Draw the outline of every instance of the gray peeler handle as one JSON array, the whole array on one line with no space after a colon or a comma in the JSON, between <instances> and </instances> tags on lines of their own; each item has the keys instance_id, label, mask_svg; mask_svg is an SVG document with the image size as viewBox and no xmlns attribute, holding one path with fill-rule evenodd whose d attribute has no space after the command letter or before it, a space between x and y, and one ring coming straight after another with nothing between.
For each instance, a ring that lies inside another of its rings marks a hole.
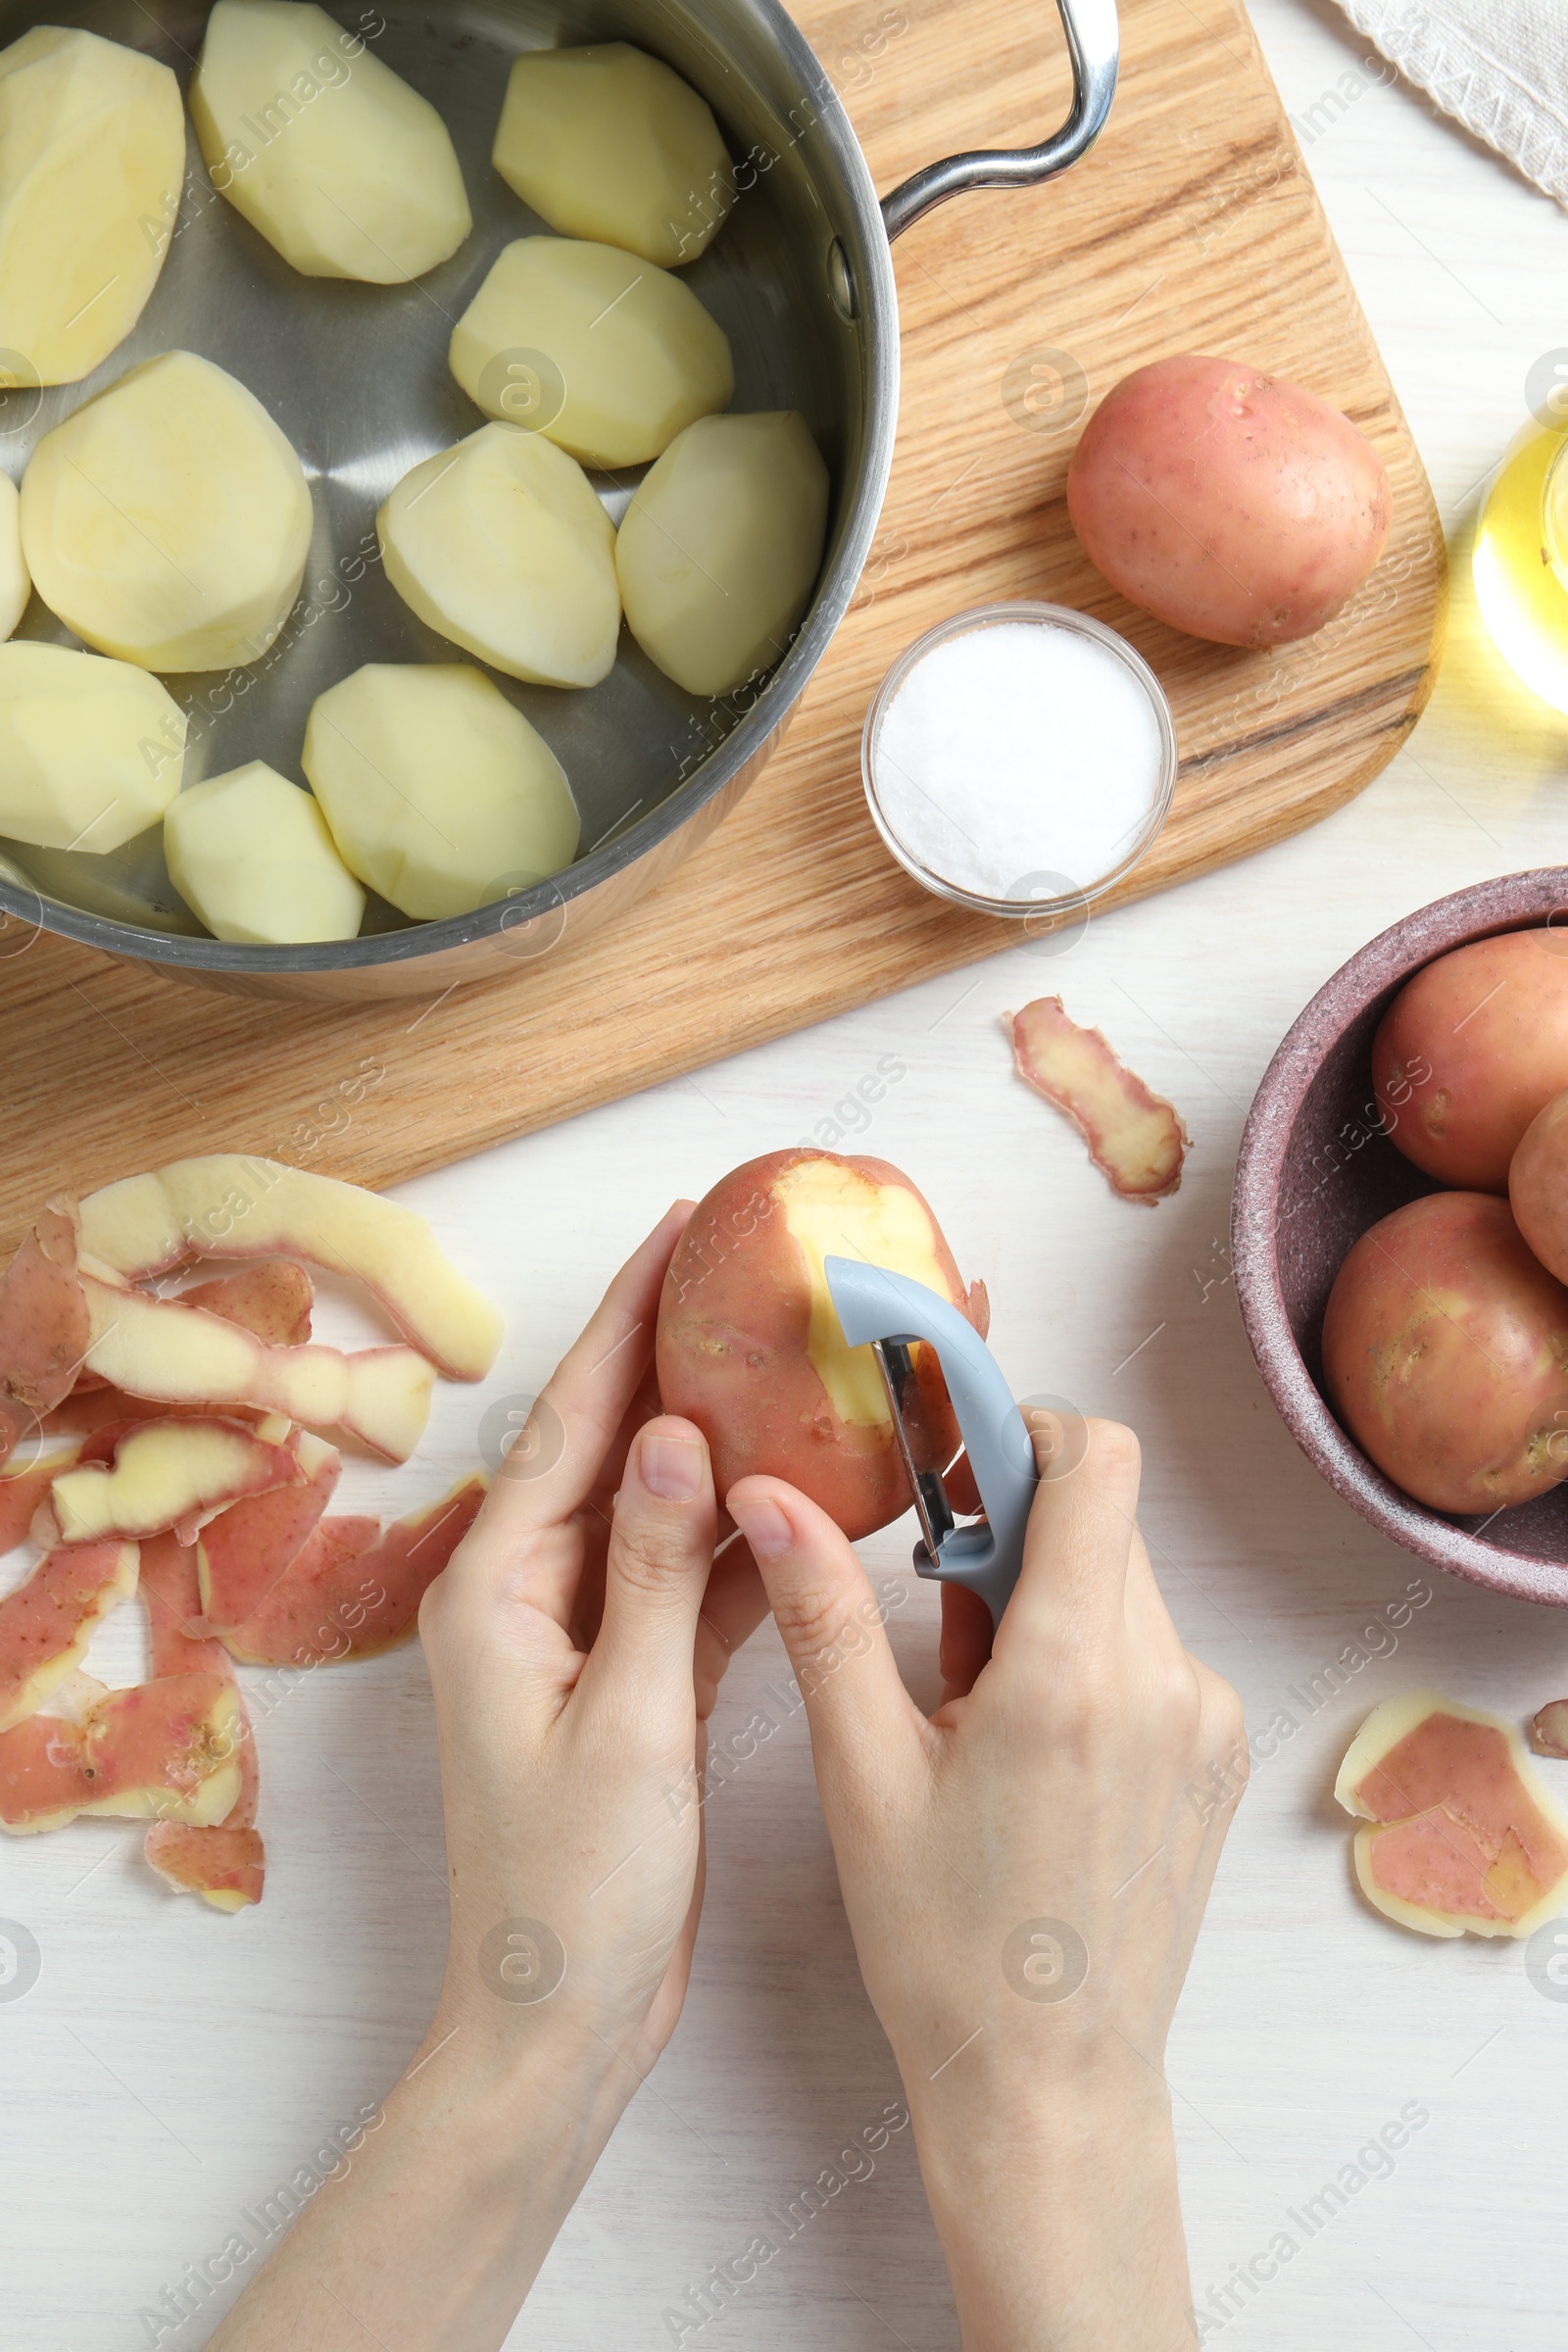
<instances>
[{"instance_id":1,"label":"gray peeler handle","mask_svg":"<svg viewBox=\"0 0 1568 2352\"><path fill-rule=\"evenodd\" d=\"M823 1268L846 1340L853 1347L879 1341L928 1343L937 1352L985 1512L986 1526L955 1529L941 1544L937 1561L921 1571L973 1590L986 1601L996 1627L1016 1582L1022 1563L1024 1533L1037 1482L1032 1442L1004 1376L984 1341L947 1299L912 1279L861 1261L830 1255Z\"/></svg>"}]
</instances>

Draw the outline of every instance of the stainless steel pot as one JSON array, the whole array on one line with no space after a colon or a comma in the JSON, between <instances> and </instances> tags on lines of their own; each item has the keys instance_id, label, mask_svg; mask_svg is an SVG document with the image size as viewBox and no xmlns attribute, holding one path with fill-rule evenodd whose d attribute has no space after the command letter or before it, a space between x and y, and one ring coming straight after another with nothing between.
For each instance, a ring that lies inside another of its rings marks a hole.
<instances>
[{"instance_id":1,"label":"stainless steel pot","mask_svg":"<svg viewBox=\"0 0 1568 2352\"><path fill-rule=\"evenodd\" d=\"M441 110L458 146L475 215L475 231L453 261L407 288L303 279L213 192L194 146L165 270L136 331L84 385L28 391L24 355L0 354L21 388L0 396L0 462L17 476L38 437L136 360L171 347L192 348L232 371L263 399L300 453L316 496L317 529L301 602L272 654L246 671L168 681L191 718L186 781L261 757L295 777L309 705L323 688L368 661L462 659L395 597L375 559L374 511L407 467L476 427L476 415L445 367L450 327L504 242L542 227L500 181L488 162L505 72L520 48L625 38L660 53L708 97L730 141L740 197L720 236L684 274L728 333L736 360L736 410L799 408L812 428L835 479L828 550L812 603L789 653L759 693L708 702L685 696L628 639L609 680L577 694L497 679L561 757L582 808L584 855L553 882L526 887L498 874L495 902L472 914L416 925L377 902L357 941L276 949L224 945L202 934L170 886L156 831L111 858L0 843L0 906L12 934L29 923L185 979L242 994L320 1000L433 994L459 982L517 972L616 918L704 839L757 776L850 602L876 527L892 459L899 378L897 302L888 242L934 206L965 189L1040 182L1079 159L1102 128L1114 91L1119 47L1114 0L1056 0L1073 64L1074 103L1061 130L1036 148L951 156L917 172L878 204L863 156L832 84L778 0L448 0L436 12L389 1L342 19ZM202 39L203 6L169 9L160 25L138 0L90 0L59 10L0 5L0 42L38 22L76 24L156 54L187 77ZM74 643L34 599L21 634ZM617 520L636 485L630 475L596 482Z\"/></svg>"}]
</instances>

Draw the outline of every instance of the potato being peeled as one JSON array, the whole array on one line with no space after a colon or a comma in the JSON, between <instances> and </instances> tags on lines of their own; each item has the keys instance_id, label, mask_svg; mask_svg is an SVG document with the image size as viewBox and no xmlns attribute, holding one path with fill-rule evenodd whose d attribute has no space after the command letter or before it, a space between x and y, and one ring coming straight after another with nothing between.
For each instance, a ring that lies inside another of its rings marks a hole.
<instances>
[{"instance_id":1,"label":"potato being peeled","mask_svg":"<svg viewBox=\"0 0 1568 2352\"><path fill-rule=\"evenodd\" d=\"M1066 491L1069 516L1091 562L1128 600L1187 634L1224 644L1252 647L1290 642L1316 631L1351 596L1378 561L1390 523L1390 491L1381 461L1349 420L1317 395L1234 361L1184 355L1153 363L1122 378L1089 419L1068 468Z\"/></svg>"},{"instance_id":2,"label":"potato being peeled","mask_svg":"<svg viewBox=\"0 0 1568 2352\"><path fill-rule=\"evenodd\" d=\"M78 381L100 365L134 327L162 270L181 194L185 160L184 121L178 83L169 67L125 45L80 29L37 24L0 52L0 342L31 368L31 380L48 386Z\"/></svg>"},{"instance_id":3,"label":"potato being peeled","mask_svg":"<svg viewBox=\"0 0 1568 2352\"><path fill-rule=\"evenodd\" d=\"M564 771L541 736L484 674L468 665L368 664L317 697L308 723L302 762L344 863L353 874L412 917L430 919L470 911L565 867L576 855L580 820Z\"/></svg>"},{"instance_id":4,"label":"potato being peeled","mask_svg":"<svg viewBox=\"0 0 1568 2352\"><path fill-rule=\"evenodd\" d=\"M691 695L718 696L771 668L782 659L808 602L822 560L829 492L827 468L803 418L795 411L702 417L679 434L639 484L616 537L616 566L628 626L651 661Z\"/></svg>"},{"instance_id":5,"label":"potato being peeled","mask_svg":"<svg viewBox=\"0 0 1568 2352\"><path fill-rule=\"evenodd\" d=\"M583 465L602 469L640 465L659 457L677 433L699 416L727 408L735 384L727 336L685 283L669 272L611 245L559 237L519 238L503 250L454 329L448 354L453 372L471 399L492 417L541 432Z\"/></svg>"},{"instance_id":6,"label":"potato being peeled","mask_svg":"<svg viewBox=\"0 0 1568 2352\"><path fill-rule=\"evenodd\" d=\"M190 88L190 113L214 186L299 272L312 276L397 284L416 278L452 255L469 234L471 219L460 167L447 127L434 107L322 10L302 0L218 0L209 17L198 69Z\"/></svg>"},{"instance_id":7,"label":"potato being peeled","mask_svg":"<svg viewBox=\"0 0 1568 2352\"><path fill-rule=\"evenodd\" d=\"M536 684L584 688L600 682L613 666L620 624L620 597L614 565L614 527L577 463L538 433L497 421L417 465L400 480L375 518L388 581L412 611L433 630L505 673Z\"/></svg>"},{"instance_id":8,"label":"potato being peeled","mask_svg":"<svg viewBox=\"0 0 1568 2352\"><path fill-rule=\"evenodd\" d=\"M1387 1130L1397 1148L1421 1169L1447 1185L1501 1194L1510 1188L1510 1163L1530 1124L1568 1080L1568 936L1553 926L1504 934L1466 945L1427 964L1406 983L1381 1019L1371 1050L1374 1089Z\"/></svg>"},{"instance_id":9,"label":"potato being peeled","mask_svg":"<svg viewBox=\"0 0 1568 2352\"><path fill-rule=\"evenodd\" d=\"M21 506L24 550L37 592L60 619L96 650L164 673L248 665L272 646L297 597L314 528L313 503L298 457L276 423L246 386L205 358L174 349L141 363L73 413L36 445L24 477Z\"/></svg>"},{"instance_id":10,"label":"potato being peeled","mask_svg":"<svg viewBox=\"0 0 1568 2352\"><path fill-rule=\"evenodd\" d=\"M1531 1254L1504 1200L1474 1192L1440 1192L1420 1199L1380 1221L1359 1239L1340 1269L1328 1301L1321 1340L1325 1382L1334 1409L1371 1460L1407 1494L1439 1511L1481 1516L1542 1495L1568 1475L1568 1293Z\"/></svg>"},{"instance_id":11,"label":"potato being peeled","mask_svg":"<svg viewBox=\"0 0 1568 2352\"><path fill-rule=\"evenodd\" d=\"M707 102L666 64L622 41L589 46L532 50L518 57L512 68L493 151L494 166L522 201L564 236L603 240L668 269L697 258L716 233L734 200L735 182L723 139Z\"/></svg>"},{"instance_id":12,"label":"potato being peeled","mask_svg":"<svg viewBox=\"0 0 1568 2352\"><path fill-rule=\"evenodd\" d=\"M902 1173L881 1160L796 1150L766 1155L735 1169L699 1203L674 1253L662 1296L656 1365L663 1408L694 1421L709 1442L719 1499L743 1476L763 1472L787 1480L817 1502L853 1540L887 1524L913 1504L880 1376L870 1348L848 1348L827 1290L823 1260L833 1254L855 1256L909 1276L949 1299L984 1336L989 1312L983 1285L965 1288L929 1204ZM932 1350L915 1351L922 1412L908 1432L918 1467L946 1469L959 1447L958 1432Z\"/></svg>"}]
</instances>

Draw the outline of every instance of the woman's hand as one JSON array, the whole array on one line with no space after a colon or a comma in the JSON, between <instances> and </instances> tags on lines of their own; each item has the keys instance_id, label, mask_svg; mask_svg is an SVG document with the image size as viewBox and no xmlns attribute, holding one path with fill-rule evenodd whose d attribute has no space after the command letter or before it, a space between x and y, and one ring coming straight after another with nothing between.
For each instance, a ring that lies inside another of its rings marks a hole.
<instances>
[{"instance_id":1,"label":"woman's hand","mask_svg":"<svg viewBox=\"0 0 1568 2352\"><path fill-rule=\"evenodd\" d=\"M669 2038L684 1996L702 1891L701 1732L730 1649L750 1632L766 1605L743 1544L712 1569L718 1516L705 1441L692 1423L659 1414L650 1367L660 1284L691 1206L682 1202L628 1264L536 1403L470 1534L425 1598L419 1622L437 1702L452 1905L448 1973L431 2039L456 2025L487 2041L499 2064L567 2038L583 2060L612 2056L629 2093Z\"/></svg>"},{"instance_id":2,"label":"woman's hand","mask_svg":"<svg viewBox=\"0 0 1568 2352\"><path fill-rule=\"evenodd\" d=\"M1064 1459L1055 1423L1043 1414L1035 1437L1043 1474L1030 1520L1023 1572L991 1649L987 1612L964 1592L944 1592L946 1701L928 1722L906 1693L863 1571L838 1529L807 1498L775 1479L744 1479L726 1499L760 1567L809 1715L817 1778L862 1974L903 2074L933 2211L949 2259L967 2352L1177 2352L1195 2342L1162 2067L1164 2041L1247 1763L1240 1706L1231 1689L1184 1650L1165 1609L1135 1523L1140 1454L1130 1431L1091 1421L1081 1461Z\"/></svg>"},{"instance_id":3,"label":"woman's hand","mask_svg":"<svg viewBox=\"0 0 1568 2352\"><path fill-rule=\"evenodd\" d=\"M419 2052L339 2177L328 2181L215 2339L227 2352L334 2352L348 2333L412 2352L488 2352L503 2341L544 2256L622 2110L673 2030L684 1996L701 1900L703 1728L727 1657L764 1613L765 1602L744 1542L732 1541L714 1565L717 1513L706 1445L693 1424L659 1414L651 1368L660 1287L691 1204L679 1202L623 1269L537 1402L472 1528L419 1612L440 1735L451 1899L448 1966L437 2015Z\"/></svg>"}]
</instances>

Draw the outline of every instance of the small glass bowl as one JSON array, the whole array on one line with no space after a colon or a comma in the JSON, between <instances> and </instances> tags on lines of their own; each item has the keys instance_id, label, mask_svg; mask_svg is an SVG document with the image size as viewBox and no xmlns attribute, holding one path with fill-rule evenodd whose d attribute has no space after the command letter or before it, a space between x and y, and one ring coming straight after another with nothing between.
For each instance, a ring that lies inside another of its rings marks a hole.
<instances>
[{"instance_id":1,"label":"small glass bowl","mask_svg":"<svg viewBox=\"0 0 1568 2352\"><path fill-rule=\"evenodd\" d=\"M1141 860L1159 832L1168 814L1176 781L1178 751L1175 724L1167 698L1151 667L1128 642L1104 624L1074 610L1045 602L1020 600L996 602L967 610L933 627L913 642L887 671L867 711L861 742L861 773L867 805L876 829L896 861L929 892L949 902L984 914L1042 924L1079 910L1109 889ZM1112 652L1144 689L1155 717L1161 744L1160 774L1147 822L1121 861L1103 875L1084 880L1042 872L1025 878L1031 882L1071 884L1067 890L998 899L975 893L930 869L904 845L882 808L877 786L877 755L882 721L898 692L913 668L939 644L978 628L1021 621L1065 628L1092 639Z\"/></svg>"}]
</instances>

